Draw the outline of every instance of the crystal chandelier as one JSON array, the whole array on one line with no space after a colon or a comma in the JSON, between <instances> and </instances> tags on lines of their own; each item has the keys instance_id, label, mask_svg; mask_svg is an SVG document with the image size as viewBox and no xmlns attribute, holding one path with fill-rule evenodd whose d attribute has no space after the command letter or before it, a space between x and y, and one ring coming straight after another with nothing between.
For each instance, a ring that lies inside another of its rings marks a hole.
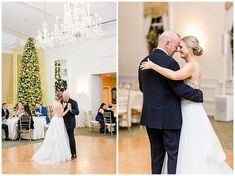
<instances>
[{"instance_id":1,"label":"crystal chandelier","mask_svg":"<svg viewBox=\"0 0 235 176\"><path fill-rule=\"evenodd\" d=\"M70 44L72 44L87 41L91 41L96 39L101 36L102 31L101 28L101 18L98 19L98 15L97 14L93 15L90 14L90 4L88 3L87 2L86 7L84 2L75 2L73 3L68 3L64 4L64 13L63 22L61 23L60 24L59 19L60 18L56 17L56 22L54 26L54 31L48 32L47 25L47 23L43 23L42 26L43 27L42 32L38 30L38 34L36 38L36 46L40 48L48 48ZM45 9L45 2L44 4L44 11Z\"/></svg>"}]
</instances>

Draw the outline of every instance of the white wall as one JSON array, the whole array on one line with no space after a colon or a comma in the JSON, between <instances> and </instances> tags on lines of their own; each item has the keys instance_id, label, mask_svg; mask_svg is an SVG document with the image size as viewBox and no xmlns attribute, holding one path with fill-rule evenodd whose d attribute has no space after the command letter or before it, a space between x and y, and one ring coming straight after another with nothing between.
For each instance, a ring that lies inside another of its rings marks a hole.
<instances>
[{"instance_id":1,"label":"white wall","mask_svg":"<svg viewBox=\"0 0 235 176\"><path fill-rule=\"evenodd\" d=\"M222 50L222 35L225 31L226 11L224 2L197 2L193 3L179 2L173 2L168 4L171 6L169 8L171 12L170 15L170 26L171 30L178 32L181 36L192 35L196 36L204 50L204 54L200 57L198 59L202 67L202 72L203 78L201 87L204 93L204 106L208 114L215 115L215 95L221 93L220 89L221 85L219 84L222 80L223 71L222 68L223 55ZM183 64L182 59L179 58L178 53L175 57L182 67ZM231 93L231 85L228 85L228 90L226 91ZM226 69L226 75L228 78L228 69Z\"/></svg>"},{"instance_id":2,"label":"white wall","mask_svg":"<svg viewBox=\"0 0 235 176\"><path fill-rule=\"evenodd\" d=\"M92 74L98 74L103 73L116 72L116 35L111 35L99 40L98 40L93 43L86 43L82 45L78 45L62 47L59 48L47 49L44 51L45 59L47 74L48 103L50 104L53 102L54 92L54 60L59 59L67 59L68 65L67 63L69 75L68 88L70 92L72 98L78 102L82 116L84 112L92 109L92 101L97 101L96 99L101 97L92 94L91 83L92 78ZM97 85L97 87L101 85Z\"/></svg>"},{"instance_id":3,"label":"white wall","mask_svg":"<svg viewBox=\"0 0 235 176\"><path fill-rule=\"evenodd\" d=\"M204 50L204 54L199 58L199 61L202 66L202 71L205 78L220 79L222 74L222 69L221 65L222 61L222 51L221 36L224 31L225 10L224 3L220 2L206 3L199 2L193 3L187 3L185 2L181 3L170 3L172 14L170 22L171 29L177 32L182 36L193 35L197 37L200 43Z\"/></svg>"},{"instance_id":4,"label":"white wall","mask_svg":"<svg viewBox=\"0 0 235 176\"><path fill-rule=\"evenodd\" d=\"M136 76L138 69L139 62L141 61L144 56L144 52L145 48L143 46L144 43L143 38L143 28L142 28L144 23L143 14L143 4L139 2L140 3L133 3L121 2L123 3L119 3L119 76Z\"/></svg>"},{"instance_id":5,"label":"white wall","mask_svg":"<svg viewBox=\"0 0 235 176\"><path fill-rule=\"evenodd\" d=\"M102 76L100 75L96 75L96 74L91 76L91 97L95 97L96 98L92 98L91 103L91 108L90 108L94 114L96 113L102 102L102 92L103 88L102 81Z\"/></svg>"},{"instance_id":6,"label":"white wall","mask_svg":"<svg viewBox=\"0 0 235 176\"><path fill-rule=\"evenodd\" d=\"M69 79L68 86L71 94L71 98L74 98L79 104L79 108L81 112L80 116L84 116L84 111L93 110L95 114L98 107L95 108L95 105L102 101L100 95L95 96L94 91L95 89L92 83L92 75L106 73L113 73L117 71L116 68L116 33L114 29L111 33L109 29L109 32L105 32L102 38L91 43L87 43L80 45L69 45L65 47L61 47L50 49L42 50L38 50L38 55L41 65L45 67L39 70L43 70L43 74L46 78L42 80L43 86L45 90L44 95L47 99L43 102L51 106L54 98L54 60L62 59L66 59L68 63ZM3 36L3 47L2 49L3 53L9 53L15 55L23 53L23 47L26 41L25 37L11 31L4 31ZM102 92L102 88L100 85L96 85L98 90L99 88ZM18 74L14 74L14 79L16 80ZM17 62L14 62L14 66L17 67ZM114 27L111 26L113 30Z\"/></svg>"},{"instance_id":7,"label":"white wall","mask_svg":"<svg viewBox=\"0 0 235 176\"><path fill-rule=\"evenodd\" d=\"M221 92L220 90L221 84L219 84L222 78L222 41L221 43L222 34L225 30L225 6L223 2L197 2L193 3L181 2L169 2L169 29L181 33L181 36L190 35L195 35L199 40L204 50L204 54L199 59L200 64L202 65L203 79L202 84L205 100L204 105L208 114L215 114L215 95ZM138 65L144 56L143 48L147 47L143 37L144 36L143 29L144 20L143 15L143 3L120 3L119 8L119 78L119 82L127 82L128 80L132 83L137 84L137 73ZM179 61L181 66L185 63L177 55L173 56ZM230 83L228 92L232 92L232 87Z\"/></svg>"}]
</instances>

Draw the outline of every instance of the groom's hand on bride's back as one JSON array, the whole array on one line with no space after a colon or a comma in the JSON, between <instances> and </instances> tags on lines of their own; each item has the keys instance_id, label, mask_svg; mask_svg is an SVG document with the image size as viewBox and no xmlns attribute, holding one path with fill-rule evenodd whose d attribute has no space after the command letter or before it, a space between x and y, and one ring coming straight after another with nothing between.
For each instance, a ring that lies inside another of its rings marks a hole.
<instances>
[{"instance_id":1,"label":"groom's hand on bride's back","mask_svg":"<svg viewBox=\"0 0 235 176\"><path fill-rule=\"evenodd\" d=\"M199 97L199 102L203 102L203 92L199 89L194 89L198 91Z\"/></svg>"},{"instance_id":2,"label":"groom's hand on bride's back","mask_svg":"<svg viewBox=\"0 0 235 176\"><path fill-rule=\"evenodd\" d=\"M174 80L167 79L169 84L176 95L182 98L195 102L199 102L199 103L203 102L203 92L201 90L197 89L195 89L186 84L181 80L177 81L172 81ZM180 69L179 64L174 60L173 59L169 66L170 69L176 71Z\"/></svg>"}]
</instances>

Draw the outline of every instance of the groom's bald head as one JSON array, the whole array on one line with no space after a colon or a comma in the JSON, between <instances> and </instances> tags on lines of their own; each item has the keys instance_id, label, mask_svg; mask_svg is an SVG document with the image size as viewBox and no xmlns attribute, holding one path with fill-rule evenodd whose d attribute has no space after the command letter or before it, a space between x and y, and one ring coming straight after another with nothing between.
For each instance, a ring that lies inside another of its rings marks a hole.
<instances>
[{"instance_id":1,"label":"groom's bald head","mask_svg":"<svg viewBox=\"0 0 235 176\"><path fill-rule=\"evenodd\" d=\"M173 56L173 55L177 49L178 46L180 41L180 36L174 32L172 31L167 31L163 32L160 36L158 40L158 47L163 49L167 52L169 56Z\"/></svg>"},{"instance_id":2,"label":"groom's bald head","mask_svg":"<svg viewBox=\"0 0 235 176\"><path fill-rule=\"evenodd\" d=\"M63 101L68 101L70 97L70 96L68 91L64 91L63 94Z\"/></svg>"},{"instance_id":3,"label":"groom's bald head","mask_svg":"<svg viewBox=\"0 0 235 176\"><path fill-rule=\"evenodd\" d=\"M177 40L180 39L180 36L174 32L172 31L166 31L164 32L160 35L158 42L159 42L159 43L167 41Z\"/></svg>"}]
</instances>

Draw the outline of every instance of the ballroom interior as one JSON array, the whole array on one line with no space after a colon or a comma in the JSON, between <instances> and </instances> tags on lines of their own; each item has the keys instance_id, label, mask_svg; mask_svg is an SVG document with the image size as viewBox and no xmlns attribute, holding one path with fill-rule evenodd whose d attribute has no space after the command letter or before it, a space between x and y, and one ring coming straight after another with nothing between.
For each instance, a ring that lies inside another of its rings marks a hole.
<instances>
[{"instance_id":1,"label":"ballroom interior","mask_svg":"<svg viewBox=\"0 0 235 176\"><path fill-rule=\"evenodd\" d=\"M54 101L56 78L58 73L65 84L64 87L70 93L70 97L78 102L78 106L80 112L76 119L75 137L77 142L78 160L68 162L54 166L50 168L33 164L31 161L32 154L38 149L42 142L45 135L44 131L45 125L41 129L43 136L34 140L30 141L26 139L20 142L16 139L7 141L2 140L2 162L3 173L8 174L57 173L87 173L91 174L98 173L116 173L116 134L111 133L99 134L99 125L95 126L91 124L95 119L99 107L102 102L108 104L112 103L114 114L116 114L116 94L117 90L116 77L116 47L117 33L116 29L117 21L116 9L117 7L115 2L77 2L83 9L82 13L87 13L87 18L83 25L90 25L90 33L85 33L87 29L83 29L73 37L79 40L78 42L65 43L59 42L62 37L58 39L58 44L51 45L48 41L48 47L44 47L41 42L36 43L36 48L39 64L39 72L41 84L42 102L43 106L48 107L48 113ZM10 113L10 117L14 112L14 108L18 100L17 99L20 78L22 70L22 63L24 48L29 37L33 37L36 42L39 36L39 31L44 31L43 24L47 22L47 32L53 31L54 27L58 20L61 25L65 20L66 2L46 1L39 2L23 1L16 2L2 2L2 102L7 103ZM91 17L93 21L89 21L88 17ZM2 137L5 133L2 129ZM105 167L108 163L109 167Z\"/></svg>"},{"instance_id":2,"label":"ballroom interior","mask_svg":"<svg viewBox=\"0 0 235 176\"><path fill-rule=\"evenodd\" d=\"M233 3L217 2L123 2L119 2L119 49L118 53L119 59L119 65L118 86L119 94L118 98L119 120L119 173L128 174L138 173L143 174L151 173L150 158L150 147L145 127L140 126L140 119L143 100L142 94L139 89L138 80L138 68L141 60L153 50L154 46L154 38L164 31L169 30L175 31L182 36L193 35L197 37L201 46L204 50L204 54L197 59L202 67L202 80L201 89L204 95L204 101L203 105L213 127L219 139L226 154L228 164L233 168ZM173 56L179 64L181 68L184 64L178 53Z\"/></svg>"}]
</instances>

